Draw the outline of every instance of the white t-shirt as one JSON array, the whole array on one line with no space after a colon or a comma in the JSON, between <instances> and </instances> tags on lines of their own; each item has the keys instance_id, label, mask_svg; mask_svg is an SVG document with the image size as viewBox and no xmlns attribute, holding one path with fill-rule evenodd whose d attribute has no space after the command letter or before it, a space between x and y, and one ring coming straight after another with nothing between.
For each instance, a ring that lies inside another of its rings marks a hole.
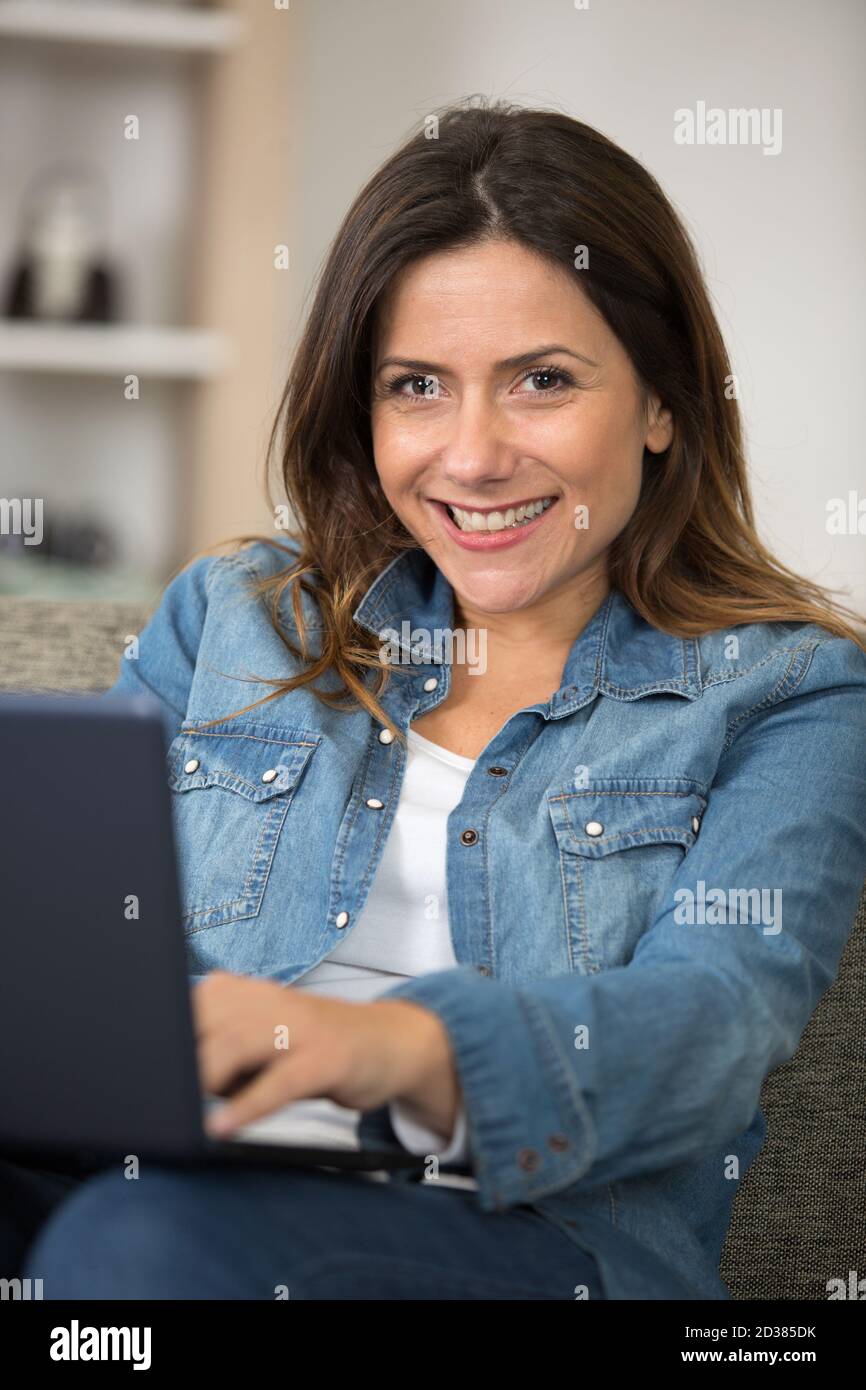
<instances>
[{"instance_id":1,"label":"white t-shirt","mask_svg":"<svg viewBox=\"0 0 866 1390\"><path fill-rule=\"evenodd\" d=\"M446 750L418 735L409 727L407 763L396 815L362 913L355 925L326 958L292 983L292 987L357 1002L370 1001L406 979L457 965L449 931L446 870L447 820L461 799L474 761ZM238 1135L251 1140L280 1141L358 1148L358 1113L324 1098L296 1101L238 1130ZM390 1121L403 1147L418 1155L438 1155L440 1162L468 1162L465 1116L461 1107L451 1142L411 1120L399 1103L390 1104ZM436 1184L476 1188L474 1177L440 1172Z\"/></svg>"}]
</instances>

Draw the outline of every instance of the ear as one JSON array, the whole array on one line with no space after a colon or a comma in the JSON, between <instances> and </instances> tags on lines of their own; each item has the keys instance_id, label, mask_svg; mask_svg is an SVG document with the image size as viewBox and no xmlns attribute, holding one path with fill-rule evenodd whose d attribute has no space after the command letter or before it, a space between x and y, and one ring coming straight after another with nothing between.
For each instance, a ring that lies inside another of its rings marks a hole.
<instances>
[{"instance_id":1,"label":"ear","mask_svg":"<svg viewBox=\"0 0 866 1390\"><path fill-rule=\"evenodd\" d=\"M654 393L650 398L647 410L648 423L645 438L645 447L652 453L662 453L669 447L673 439L674 427L672 413L667 407L663 406L659 398Z\"/></svg>"}]
</instances>

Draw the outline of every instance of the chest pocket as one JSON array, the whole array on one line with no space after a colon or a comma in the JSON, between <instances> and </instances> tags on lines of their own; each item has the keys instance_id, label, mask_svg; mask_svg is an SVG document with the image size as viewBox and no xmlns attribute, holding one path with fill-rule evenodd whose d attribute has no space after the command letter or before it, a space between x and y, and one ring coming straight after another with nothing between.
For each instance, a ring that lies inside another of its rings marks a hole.
<instances>
[{"instance_id":1,"label":"chest pocket","mask_svg":"<svg viewBox=\"0 0 866 1390\"><path fill-rule=\"evenodd\" d=\"M269 726L229 723L223 731L184 730L171 744L168 755L169 780L172 796L184 929L188 933L255 917L260 909L275 853L301 779L321 739L318 735L299 729L279 729Z\"/></svg>"},{"instance_id":2,"label":"chest pocket","mask_svg":"<svg viewBox=\"0 0 866 1390\"><path fill-rule=\"evenodd\" d=\"M685 778L622 778L594 780L585 788L564 787L548 792L548 806L559 853L565 925L573 968L583 974L627 964L641 935L649 928L688 849L695 843L706 803L702 785Z\"/></svg>"}]
</instances>

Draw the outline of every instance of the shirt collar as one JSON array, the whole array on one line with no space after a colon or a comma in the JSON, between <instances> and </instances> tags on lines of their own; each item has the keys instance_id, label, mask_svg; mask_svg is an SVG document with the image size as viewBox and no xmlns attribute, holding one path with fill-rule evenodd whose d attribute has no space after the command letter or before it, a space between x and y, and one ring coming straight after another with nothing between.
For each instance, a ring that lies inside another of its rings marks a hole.
<instances>
[{"instance_id":1,"label":"shirt collar","mask_svg":"<svg viewBox=\"0 0 866 1390\"><path fill-rule=\"evenodd\" d=\"M702 694L697 640L669 635L647 623L618 590L611 591L575 640L565 665L561 687L551 701L551 713L557 717L584 703L599 691L612 698L629 701L654 693L678 694L693 700ZM454 599L451 585L427 554L419 547L399 554L373 582L354 611L355 621L379 638L388 628L391 641L399 640L402 647L409 648L409 634L417 658L426 647L431 664L435 664L435 634L454 628Z\"/></svg>"}]
</instances>

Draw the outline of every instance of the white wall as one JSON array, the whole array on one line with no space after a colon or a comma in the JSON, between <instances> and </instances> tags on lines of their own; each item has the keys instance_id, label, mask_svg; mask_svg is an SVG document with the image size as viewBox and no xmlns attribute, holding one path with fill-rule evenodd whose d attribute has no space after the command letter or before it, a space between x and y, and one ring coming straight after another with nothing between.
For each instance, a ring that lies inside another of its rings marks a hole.
<instances>
[{"instance_id":1,"label":"white wall","mask_svg":"<svg viewBox=\"0 0 866 1390\"><path fill-rule=\"evenodd\" d=\"M856 488L865 500L866 352L866 280L862 267L866 181L860 152L866 112L862 67L866 41L866 9L861 0L760 0L658 0L595 0L583 11L567 0L291 0L291 18L298 61L283 115L287 131L286 218L295 272L277 281L285 300L286 351L294 340L313 275L347 205L363 181L417 121L439 104L477 92L560 109L598 128L644 162L671 196L697 243L739 384L761 530L782 561L825 584L849 587L858 607L866 613L866 536L827 534L826 504ZM776 156L750 145L682 146L673 142L674 110L702 101L709 107L782 109L782 149Z\"/></svg>"}]
</instances>

